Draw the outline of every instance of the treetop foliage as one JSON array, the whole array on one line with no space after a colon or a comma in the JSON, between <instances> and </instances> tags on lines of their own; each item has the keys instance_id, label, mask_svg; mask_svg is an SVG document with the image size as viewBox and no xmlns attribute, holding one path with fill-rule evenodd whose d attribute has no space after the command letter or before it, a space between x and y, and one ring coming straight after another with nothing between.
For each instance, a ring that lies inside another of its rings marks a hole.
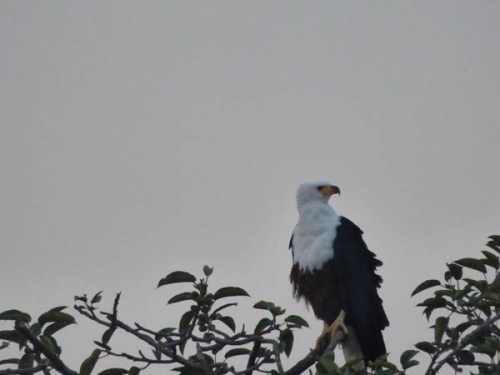
<instances>
[{"instance_id":1,"label":"treetop foliage","mask_svg":"<svg viewBox=\"0 0 500 375\"><path fill-rule=\"evenodd\" d=\"M500 278L499 274L500 236L491 236L480 256L463 258L446 264L442 279L425 280L414 289L412 296L422 293L432 294L417 305L423 309L423 314L431 324L431 337L402 352L396 364L385 355L370 363L367 370L354 370L361 358L340 366L336 363L333 349L345 337L339 336L304 355L303 359L288 369L283 368L282 357L291 355L297 331L309 325L301 316L286 314L286 310L268 301L258 301L252 306L261 316L255 326L248 328L230 313L240 298L249 298L248 292L241 288L229 285L213 291L208 283L214 269L204 265L202 278L185 271L171 272L158 282L158 288L167 288L172 284L184 284L187 290L169 297L168 304L183 303L186 307L176 325L152 329L139 323L129 324L119 318L120 293L116 295L111 312L99 308L103 292L98 292L91 297L84 295L75 297L74 309L76 313L102 327L104 332L94 343L96 348L82 361L79 370L71 369L63 361L61 347L56 339L57 333L76 322L66 306L54 307L34 320L29 314L16 309L0 312L0 354L9 345L17 346L20 354L12 358L0 358L0 375L15 374L57 373L67 375L113 375L151 373L150 369L157 367L162 371L174 371L182 375L220 374L249 375L255 372L292 375L310 372L313 365L319 375L371 374L378 375L405 375L407 370L420 364L422 357L429 363L421 373L434 375L447 365L457 372L468 371L472 374L499 375L500 331L497 324L500 319ZM113 337L116 332L124 333L137 342L137 352L121 352L113 349ZM96 366L105 367L110 358L120 359L121 367L109 367L97 373Z\"/></svg>"}]
</instances>

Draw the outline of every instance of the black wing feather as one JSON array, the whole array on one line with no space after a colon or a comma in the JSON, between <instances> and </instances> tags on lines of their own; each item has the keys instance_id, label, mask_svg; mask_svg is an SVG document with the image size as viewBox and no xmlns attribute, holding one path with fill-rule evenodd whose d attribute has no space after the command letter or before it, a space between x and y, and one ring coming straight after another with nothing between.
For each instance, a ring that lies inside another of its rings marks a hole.
<instances>
[{"instance_id":1,"label":"black wing feather","mask_svg":"<svg viewBox=\"0 0 500 375\"><path fill-rule=\"evenodd\" d=\"M339 272L338 278L341 282L341 286L346 305L346 323L354 328L363 354L367 360L373 360L386 352L385 346L381 331L388 326L389 322L383 308L381 299L378 295L377 290L382 281L381 277L375 273L375 269L382 264L367 247L362 237L363 232L353 223L342 216L340 224L337 228L337 233L334 243L334 252L335 272Z\"/></svg>"}]
</instances>

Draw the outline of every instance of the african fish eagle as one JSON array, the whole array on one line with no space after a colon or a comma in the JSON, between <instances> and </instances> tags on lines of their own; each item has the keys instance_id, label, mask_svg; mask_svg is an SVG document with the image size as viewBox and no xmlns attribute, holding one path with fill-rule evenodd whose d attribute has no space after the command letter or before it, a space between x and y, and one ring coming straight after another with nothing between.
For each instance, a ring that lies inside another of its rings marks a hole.
<instances>
[{"instance_id":1,"label":"african fish eagle","mask_svg":"<svg viewBox=\"0 0 500 375\"><path fill-rule=\"evenodd\" d=\"M326 182L308 182L300 185L296 196L299 218L292 235L289 246L293 256L293 264L290 276L294 297L298 300L302 298L311 306L317 318L324 322L324 328L320 338L329 334L332 338L340 328L348 335L355 338L366 363L387 352L381 331L390 324L377 291L383 279L375 273L376 268L382 264L368 248L362 237L363 232L350 220L337 214L327 201L334 194L341 194L338 187ZM354 331L354 335L349 335L350 328Z\"/></svg>"}]
</instances>

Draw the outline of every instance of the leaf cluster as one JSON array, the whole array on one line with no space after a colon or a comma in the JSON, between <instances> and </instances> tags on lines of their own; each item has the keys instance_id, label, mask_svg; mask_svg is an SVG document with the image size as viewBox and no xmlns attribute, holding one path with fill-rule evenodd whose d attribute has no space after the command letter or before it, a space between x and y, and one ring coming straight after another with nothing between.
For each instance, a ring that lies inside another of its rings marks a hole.
<instances>
[{"instance_id":1,"label":"leaf cluster","mask_svg":"<svg viewBox=\"0 0 500 375\"><path fill-rule=\"evenodd\" d=\"M11 321L14 325L13 329L0 332L0 340L6 341L4 347L14 342L24 354L20 357L0 361L0 374L32 374L54 370L62 374L77 375L120 375L125 374L136 375L151 367L158 366L183 375L214 374L250 374L254 371L282 372L281 355L290 355L293 347L295 330L308 326L306 321L297 315L286 315L286 310L270 302L262 301L255 303L254 308L264 315L253 328L248 330L228 313L237 303L234 299L250 296L243 288L228 286L213 290L209 287L209 279L214 270L206 265L203 269L204 277L198 279L186 271L176 271L168 274L158 282L158 287L164 288L174 284L186 285L188 290L171 296L166 305L185 304L185 310L181 315L177 325L151 329L138 324L130 325L118 318L120 294L116 295L111 313L99 308L102 297L102 291L90 298L86 295L75 297L75 310L83 316L102 326L104 330L99 339L94 341L95 348L81 364L78 371L70 370L61 359L62 350L53 335L76 321L72 316L63 311L66 307L57 307L43 313L34 324L30 315L18 310L8 310L0 313L0 320ZM113 347L113 337L117 331L128 334L149 347L149 351L141 349L134 353L117 352ZM105 358L119 358L129 366L107 368L95 372L98 363L105 368ZM17 368L1 369L9 365Z\"/></svg>"},{"instance_id":2,"label":"leaf cluster","mask_svg":"<svg viewBox=\"0 0 500 375\"><path fill-rule=\"evenodd\" d=\"M490 248L481 252L483 256L462 258L448 264L442 280L428 280L423 282L413 291L412 296L427 290L433 289L433 295L418 304L429 321L433 315L438 315L433 321L433 339L417 343L415 347L430 356L430 364L426 374L435 374L444 365L450 366L455 372L460 372L466 369L472 374L498 374L500 370L499 362L500 342L499 330L497 322L500 318L500 278L499 274L500 236L490 236L486 245Z\"/></svg>"},{"instance_id":3,"label":"leaf cluster","mask_svg":"<svg viewBox=\"0 0 500 375\"><path fill-rule=\"evenodd\" d=\"M236 306L238 298L250 296L243 288L227 286L213 290L208 282L214 269L204 265L202 278L198 278L186 271L171 272L158 282L158 288L165 289L176 283L185 286L185 290L168 298L167 305L180 304L185 307L176 324L152 329L138 323L128 324L118 317L120 294L116 295L111 312L100 309L102 291L90 297L86 295L75 297L74 309L82 316L101 326L103 330L92 351L82 362L78 371L70 369L62 360L62 349L55 337L58 332L75 323L74 317L66 311L66 306L55 307L43 313L34 322L30 315L14 308L0 313L0 321L12 324L12 328L0 331L0 352L9 345L16 345L20 353L17 357L0 359L0 375L15 374L58 373L66 375L137 375L149 368L159 367L160 371L171 371L184 375L219 374L250 375L255 372L274 374L298 375L305 372L314 364L318 375L405 375L409 369L419 365L421 355L427 356L429 363L424 375L436 375L445 366L450 366L456 373L467 371L474 375L496 375L500 373L499 359L500 345L498 322L500 318L500 279L499 272L500 236L490 236L487 246L489 250L483 250L480 257L463 258L447 264L442 279L426 280L416 287L411 296L423 293L433 293L417 305L431 324L431 338L416 343L414 347L403 352L396 363L390 361L387 354L369 363L368 369L360 369L361 357L339 366L332 351L341 338L331 341L327 351L323 348L313 350L288 370L283 369L282 356L290 356L293 349L296 331L309 325L301 316L286 314L286 310L270 301L258 301L252 306L256 314L262 314L255 325L248 328L236 320L231 308ZM118 331L143 345L135 352L121 352L114 349L113 338ZM106 359L119 358L122 367L106 367ZM98 364L103 370L95 371Z\"/></svg>"},{"instance_id":4,"label":"leaf cluster","mask_svg":"<svg viewBox=\"0 0 500 375\"><path fill-rule=\"evenodd\" d=\"M4 340L3 348L7 347L9 343L17 345L22 355L18 358L11 358L0 361L0 365L14 364L18 370L26 372L31 369L35 369L38 371L47 371L51 368L71 374L71 370L66 367L63 362L58 360L62 350L55 337L55 334L66 327L75 323L74 317L63 311L68 307L64 306L59 306L51 309L40 315L36 321L32 322L32 317L27 313L14 309L3 311L0 315L0 320L13 322L13 329L0 331L0 340Z\"/></svg>"}]
</instances>

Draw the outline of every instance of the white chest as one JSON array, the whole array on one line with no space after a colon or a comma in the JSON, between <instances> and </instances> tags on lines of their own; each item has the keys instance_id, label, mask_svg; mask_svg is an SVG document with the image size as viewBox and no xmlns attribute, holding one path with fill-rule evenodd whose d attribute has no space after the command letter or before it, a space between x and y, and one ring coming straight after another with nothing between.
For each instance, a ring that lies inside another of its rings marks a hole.
<instances>
[{"instance_id":1,"label":"white chest","mask_svg":"<svg viewBox=\"0 0 500 375\"><path fill-rule=\"evenodd\" d=\"M312 205L314 206L304 208L300 213L299 220L293 232L293 262L299 265L300 269L304 271L307 270L312 271L320 268L327 261L333 258L334 254L333 244L337 233L337 227L340 222L340 218L329 205Z\"/></svg>"}]
</instances>

